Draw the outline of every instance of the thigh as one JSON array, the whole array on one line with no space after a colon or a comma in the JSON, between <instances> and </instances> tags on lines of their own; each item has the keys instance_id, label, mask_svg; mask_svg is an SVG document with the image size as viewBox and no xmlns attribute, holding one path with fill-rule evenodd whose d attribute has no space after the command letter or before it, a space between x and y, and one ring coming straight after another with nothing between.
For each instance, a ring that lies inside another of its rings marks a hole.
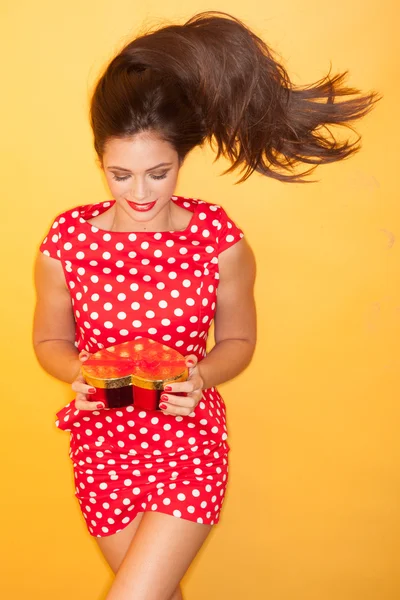
<instances>
[{"instance_id":1,"label":"thigh","mask_svg":"<svg viewBox=\"0 0 400 600\"><path fill-rule=\"evenodd\" d=\"M121 565L106 600L126 600L134 598L136 600L169 600L177 589L180 581L207 537L213 526L201 524L158 512L146 512L142 517L134 537L134 543L131 544Z\"/></svg>"},{"instance_id":2,"label":"thigh","mask_svg":"<svg viewBox=\"0 0 400 600\"><path fill-rule=\"evenodd\" d=\"M140 512L123 530L118 533L108 536L99 538L95 538L103 555L114 573L118 573L117 572L131 544L142 518L144 513Z\"/></svg>"}]
</instances>

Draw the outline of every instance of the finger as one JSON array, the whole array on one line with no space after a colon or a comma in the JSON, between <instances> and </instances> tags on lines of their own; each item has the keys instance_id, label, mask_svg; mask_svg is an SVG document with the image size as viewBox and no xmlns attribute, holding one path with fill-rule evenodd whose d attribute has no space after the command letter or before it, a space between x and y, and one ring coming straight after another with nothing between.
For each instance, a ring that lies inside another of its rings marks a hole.
<instances>
[{"instance_id":1,"label":"finger","mask_svg":"<svg viewBox=\"0 0 400 600\"><path fill-rule=\"evenodd\" d=\"M162 403L166 408L162 409L160 404L160 407L163 414L174 416L186 416L190 415L193 411L193 408L182 407L169 405L169 404Z\"/></svg>"},{"instance_id":2,"label":"finger","mask_svg":"<svg viewBox=\"0 0 400 600\"><path fill-rule=\"evenodd\" d=\"M75 407L79 410L84 410L91 411L100 410L104 407L104 403L100 402L96 402L90 401L87 400L85 395L83 394L77 394L75 401Z\"/></svg>"},{"instance_id":3,"label":"finger","mask_svg":"<svg viewBox=\"0 0 400 600\"><path fill-rule=\"evenodd\" d=\"M186 366L190 368L194 368L197 364L198 363L198 359L196 355L195 354L191 354L186 356L185 357Z\"/></svg>"},{"instance_id":4,"label":"finger","mask_svg":"<svg viewBox=\"0 0 400 600\"><path fill-rule=\"evenodd\" d=\"M90 353L88 351L84 350L82 350L79 354L78 359L82 362L86 361L89 357L90 359Z\"/></svg>"},{"instance_id":5,"label":"finger","mask_svg":"<svg viewBox=\"0 0 400 600\"><path fill-rule=\"evenodd\" d=\"M189 408L193 410L199 401L202 395L200 391L196 391L191 394L185 397L181 396L175 396L171 394L162 394L161 396L160 403L165 404L176 407Z\"/></svg>"},{"instance_id":6,"label":"finger","mask_svg":"<svg viewBox=\"0 0 400 600\"><path fill-rule=\"evenodd\" d=\"M184 381L186 382L169 383L164 387L164 391L168 393L174 393L183 392L190 393L194 391L195 389L195 385L193 381Z\"/></svg>"},{"instance_id":7,"label":"finger","mask_svg":"<svg viewBox=\"0 0 400 600\"><path fill-rule=\"evenodd\" d=\"M94 394L96 393L96 389L92 386L86 384L82 378L82 380L78 378L73 382L71 386L73 391L84 394Z\"/></svg>"}]
</instances>

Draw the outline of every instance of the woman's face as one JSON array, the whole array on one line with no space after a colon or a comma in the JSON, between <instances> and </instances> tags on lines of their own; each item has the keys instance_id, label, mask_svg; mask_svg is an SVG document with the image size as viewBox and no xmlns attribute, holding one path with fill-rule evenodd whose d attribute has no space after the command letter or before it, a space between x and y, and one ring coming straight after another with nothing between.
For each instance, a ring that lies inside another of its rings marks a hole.
<instances>
[{"instance_id":1,"label":"woman's face","mask_svg":"<svg viewBox=\"0 0 400 600\"><path fill-rule=\"evenodd\" d=\"M109 188L118 208L122 211L123 218L128 222L133 221L150 225L159 222L167 212L165 211L175 190L180 166L179 158L175 149L167 142L160 139L154 134L149 132L137 134L132 138L112 138L107 141L102 160L102 165Z\"/></svg>"}]
</instances>

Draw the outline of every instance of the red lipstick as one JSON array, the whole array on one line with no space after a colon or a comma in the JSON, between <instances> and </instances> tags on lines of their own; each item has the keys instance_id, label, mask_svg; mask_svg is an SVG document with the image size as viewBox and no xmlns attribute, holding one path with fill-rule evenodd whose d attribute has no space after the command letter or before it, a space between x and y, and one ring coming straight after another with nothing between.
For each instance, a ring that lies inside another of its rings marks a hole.
<instances>
[{"instance_id":1,"label":"red lipstick","mask_svg":"<svg viewBox=\"0 0 400 600\"><path fill-rule=\"evenodd\" d=\"M136 211L141 212L145 212L149 211L155 206L156 202L156 201L149 203L145 203L141 204L126 200L130 207Z\"/></svg>"}]
</instances>

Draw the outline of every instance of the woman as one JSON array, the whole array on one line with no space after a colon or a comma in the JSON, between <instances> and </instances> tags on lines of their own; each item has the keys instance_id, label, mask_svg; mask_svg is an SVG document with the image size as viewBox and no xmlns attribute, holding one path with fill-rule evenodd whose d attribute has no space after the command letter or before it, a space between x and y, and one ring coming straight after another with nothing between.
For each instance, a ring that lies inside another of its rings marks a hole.
<instances>
[{"instance_id":1,"label":"woman","mask_svg":"<svg viewBox=\"0 0 400 600\"><path fill-rule=\"evenodd\" d=\"M36 264L37 303L34 328L34 348L41 364L51 375L71 384L77 399L58 413L57 427L69 431L77 495L87 526L116 575L107 600L180 600L180 580L219 517L227 483L228 451L224 401L215 387L241 373L251 360L257 338L253 290L255 270L253 255L241 231L219 205L174 195L180 167L191 149L208 141L217 145L217 157L224 155L232 162L229 171L242 167L242 182L254 171L288 182L303 182L318 164L344 159L359 149L358 142L337 142L325 127L330 124L346 124L365 115L378 99L376 92L365 95L343 86L344 75L327 78L308 88L294 89L284 68L273 58L271 50L241 22L223 13L200 13L181 26L168 26L133 40L110 62L96 86L90 106L95 148L112 196L112 201L80 205L57 216L43 243ZM135 410L134 405L112 410L90 400L91 389L80 374L80 366L91 352L143 335L184 352L190 375L188 381L165 387L160 412ZM207 356L205 348L209 327L215 321L215 346ZM294 173L299 162L315 165L304 173ZM337 97L353 94L355 98L337 103Z\"/></svg>"}]
</instances>

